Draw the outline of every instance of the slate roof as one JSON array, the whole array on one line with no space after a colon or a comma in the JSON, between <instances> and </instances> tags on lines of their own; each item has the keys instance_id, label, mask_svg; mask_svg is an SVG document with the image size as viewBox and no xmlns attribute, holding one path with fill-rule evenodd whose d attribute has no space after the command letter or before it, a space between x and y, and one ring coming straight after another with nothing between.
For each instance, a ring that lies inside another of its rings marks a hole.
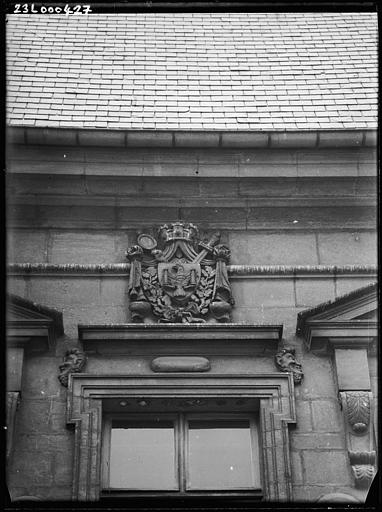
<instances>
[{"instance_id":1,"label":"slate roof","mask_svg":"<svg viewBox=\"0 0 382 512\"><path fill-rule=\"evenodd\" d=\"M102 14L86 16L34 15L9 15L7 27L7 46L8 84L7 89L8 123L13 126L59 127L137 130L290 130L375 129L377 125L377 16L372 13L140 13L136 14Z\"/></svg>"}]
</instances>

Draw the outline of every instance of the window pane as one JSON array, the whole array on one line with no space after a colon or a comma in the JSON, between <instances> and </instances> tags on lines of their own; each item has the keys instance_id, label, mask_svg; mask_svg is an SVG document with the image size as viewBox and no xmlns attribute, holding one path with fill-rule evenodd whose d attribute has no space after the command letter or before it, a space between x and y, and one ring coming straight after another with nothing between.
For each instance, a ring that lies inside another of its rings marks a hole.
<instances>
[{"instance_id":1,"label":"window pane","mask_svg":"<svg viewBox=\"0 0 382 512\"><path fill-rule=\"evenodd\" d=\"M258 483L255 479L254 464L254 453L251 438L250 422L245 420L235 421L198 421L189 421L188 442L188 468L187 489L192 490L238 490L258 487Z\"/></svg>"},{"instance_id":2,"label":"window pane","mask_svg":"<svg viewBox=\"0 0 382 512\"><path fill-rule=\"evenodd\" d=\"M117 488L143 490L178 490L177 478L175 468L175 440L173 423L168 421L145 421L113 421L111 435L110 474L110 488Z\"/></svg>"}]
</instances>

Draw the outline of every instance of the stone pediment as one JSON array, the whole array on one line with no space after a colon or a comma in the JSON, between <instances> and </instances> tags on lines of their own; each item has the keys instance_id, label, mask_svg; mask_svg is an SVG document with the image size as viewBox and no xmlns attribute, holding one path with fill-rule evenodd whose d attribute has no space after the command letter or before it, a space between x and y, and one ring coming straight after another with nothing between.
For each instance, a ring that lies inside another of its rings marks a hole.
<instances>
[{"instance_id":1,"label":"stone pediment","mask_svg":"<svg viewBox=\"0 0 382 512\"><path fill-rule=\"evenodd\" d=\"M362 346L369 345L376 339L377 333L378 309L378 294L377 283L367 286L340 297L334 301L323 303L311 309L300 312L297 321L296 335L303 337L308 349L319 348L329 342L338 345L342 343Z\"/></svg>"},{"instance_id":2,"label":"stone pediment","mask_svg":"<svg viewBox=\"0 0 382 512\"><path fill-rule=\"evenodd\" d=\"M34 349L45 350L52 344L54 339L59 335L63 334L63 328L62 313L56 310L38 304L18 296L12 295L8 295L7 300L6 312L7 326L7 342L8 346L30 346L31 341Z\"/></svg>"}]
</instances>

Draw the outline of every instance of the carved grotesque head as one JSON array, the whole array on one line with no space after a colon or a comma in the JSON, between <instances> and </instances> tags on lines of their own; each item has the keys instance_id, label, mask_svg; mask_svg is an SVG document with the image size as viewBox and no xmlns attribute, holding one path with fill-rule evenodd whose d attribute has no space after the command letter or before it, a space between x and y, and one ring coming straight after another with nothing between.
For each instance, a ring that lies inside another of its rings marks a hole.
<instances>
[{"instance_id":1,"label":"carved grotesque head","mask_svg":"<svg viewBox=\"0 0 382 512\"><path fill-rule=\"evenodd\" d=\"M78 349L71 349L66 352L64 359L64 361L59 367L60 373L58 377L61 384L66 387L68 386L69 374L71 373L80 372L83 368L86 362L86 356Z\"/></svg>"},{"instance_id":2,"label":"carved grotesque head","mask_svg":"<svg viewBox=\"0 0 382 512\"><path fill-rule=\"evenodd\" d=\"M295 349L291 348L283 348L276 354L275 359L276 366L283 372L288 372L292 373L295 383L300 383L303 377L302 365L296 360L295 353Z\"/></svg>"}]
</instances>

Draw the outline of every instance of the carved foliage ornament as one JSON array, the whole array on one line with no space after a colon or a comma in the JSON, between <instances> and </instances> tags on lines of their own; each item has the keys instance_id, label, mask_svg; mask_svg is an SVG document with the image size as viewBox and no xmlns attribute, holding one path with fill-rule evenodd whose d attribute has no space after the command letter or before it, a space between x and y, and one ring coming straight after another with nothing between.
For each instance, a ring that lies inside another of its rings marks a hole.
<instances>
[{"instance_id":1,"label":"carved foliage ornament","mask_svg":"<svg viewBox=\"0 0 382 512\"><path fill-rule=\"evenodd\" d=\"M78 349L71 349L66 352L64 359L64 361L59 367L60 373L58 377L61 384L67 388L68 385L69 374L74 373L81 372L84 367L86 363L86 358L85 354Z\"/></svg>"},{"instance_id":2,"label":"carved foliage ornament","mask_svg":"<svg viewBox=\"0 0 382 512\"><path fill-rule=\"evenodd\" d=\"M176 223L160 226L157 239L147 234L140 234L137 239L137 244L127 250L126 255L131 263L129 285L130 309L133 322L143 322L152 316L162 323L201 323L206 321L206 317L210 314L219 322L230 322L230 312L234 303L226 267L230 256L230 251L226 246L219 244L220 234L215 232L208 241L200 241L197 227L191 223L175 222Z\"/></svg>"},{"instance_id":3,"label":"carved foliage ornament","mask_svg":"<svg viewBox=\"0 0 382 512\"><path fill-rule=\"evenodd\" d=\"M347 426L347 440L349 459L355 481L355 486L362 489L367 489L371 485L375 472L376 451L370 450L371 444L371 393L366 391L346 391L339 394L341 405L343 409Z\"/></svg>"},{"instance_id":4,"label":"carved foliage ornament","mask_svg":"<svg viewBox=\"0 0 382 512\"><path fill-rule=\"evenodd\" d=\"M303 376L302 365L296 360L295 353L295 349L290 347L285 347L277 352L275 356L275 363L278 369L283 372L290 372L293 376L294 382L297 384L301 383Z\"/></svg>"},{"instance_id":5,"label":"carved foliage ornament","mask_svg":"<svg viewBox=\"0 0 382 512\"><path fill-rule=\"evenodd\" d=\"M341 393L342 405L346 413L349 425L355 434L362 434L367 431L370 419L370 397L369 392L356 391L352 392L349 391Z\"/></svg>"}]
</instances>

